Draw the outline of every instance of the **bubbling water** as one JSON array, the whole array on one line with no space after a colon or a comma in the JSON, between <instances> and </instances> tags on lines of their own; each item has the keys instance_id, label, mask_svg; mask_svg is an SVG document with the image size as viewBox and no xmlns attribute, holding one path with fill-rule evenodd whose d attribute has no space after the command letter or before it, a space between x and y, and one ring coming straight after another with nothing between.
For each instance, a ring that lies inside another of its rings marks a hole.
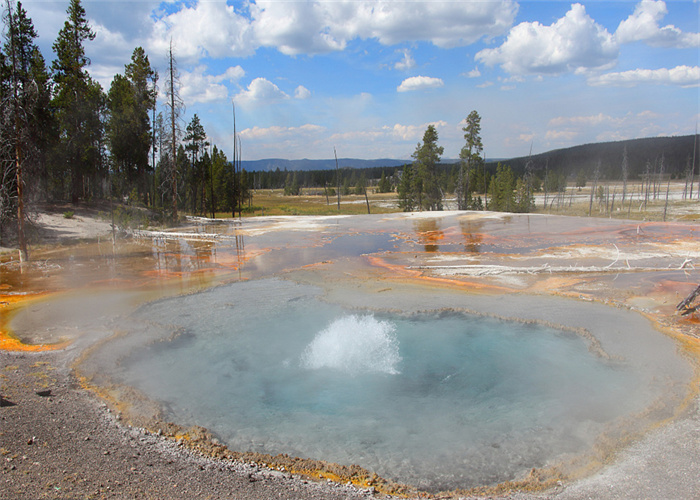
<instances>
[{"instance_id":1,"label":"bubbling water","mask_svg":"<svg viewBox=\"0 0 700 500\"><path fill-rule=\"evenodd\" d=\"M396 335L396 325L389 321L378 320L372 315L347 315L335 320L326 328L318 333L301 355L301 366L307 369L314 370L328 368L352 375L363 373L377 373L398 374L398 366L402 359L399 353L399 345Z\"/></svg>"}]
</instances>

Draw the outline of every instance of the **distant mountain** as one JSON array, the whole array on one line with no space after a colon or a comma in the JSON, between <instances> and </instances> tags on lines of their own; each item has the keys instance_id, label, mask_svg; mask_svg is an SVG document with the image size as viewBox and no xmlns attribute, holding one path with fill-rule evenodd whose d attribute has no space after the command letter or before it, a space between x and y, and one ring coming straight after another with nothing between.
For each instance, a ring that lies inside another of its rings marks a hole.
<instances>
[{"instance_id":1,"label":"distant mountain","mask_svg":"<svg viewBox=\"0 0 700 500\"><path fill-rule=\"evenodd\" d=\"M535 171L544 173L545 169L549 171L559 171L569 175L573 175L582 170L590 175L599 163L601 176L605 178L615 178L619 177L624 151L627 151L629 174L635 177L645 172L649 163L649 172L660 171L660 165L663 158L663 172L676 176L682 176L694 157L693 152L694 147L700 147L700 141L695 145L695 135L658 137L634 139L612 142L593 143L555 150L535 155L502 160L501 163L508 165L520 176L523 172L528 161L532 162ZM487 168L495 170L495 162L487 162ZM697 166L698 154L696 150L695 160Z\"/></svg>"},{"instance_id":2,"label":"distant mountain","mask_svg":"<svg viewBox=\"0 0 700 500\"><path fill-rule=\"evenodd\" d=\"M675 176L684 176L687 165L692 161L695 135L683 136L658 137L635 139L613 142L593 143L555 150L535 155L508 159L486 158L486 169L494 173L498 162L502 163L511 167L517 175L523 175L526 163L531 161L535 171L541 178L545 172L560 172L570 176L575 175L582 170L590 176L600 162L600 173L603 178L615 178L619 176L624 150L627 149L629 174L635 178L645 172L648 164L651 172L659 168L663 157L664 172ZM243 168L248 172L301 171L321 171L334 170L336 166L335 159L309 160L262 159L251 161L242 161ZM378 178L385 167L387 175L391 175L396 168L411 163L411 160L389 159L380 159L368 160L348 158L342 158L337 160L340 169L366 170L368 178ZM443 168L452 169L460 160L443 158L441 164ZM696 152L696 166L700 153Z\"/></svg>"},{"instance_id":3,"label":"distant mountain","mask_svg":"<svg viewBox=\"0 0 700 500\"><path fill-rule=\"evenodd\" d=\"M278 169L282 171L286 170L291 171L304 171L331 170L336 168L336 164L335 159L312 160L308 159L291 160L272 158L274 159L249 160L245 160L241 162L244 169L249 172L256 171L274 171ZM400 166L410 162L410 160L386 159L378 159L368 160L348 158L338 158L338 168L354 168L359 169L381 167L391 167Z\"/></svg>"}]
</instances>

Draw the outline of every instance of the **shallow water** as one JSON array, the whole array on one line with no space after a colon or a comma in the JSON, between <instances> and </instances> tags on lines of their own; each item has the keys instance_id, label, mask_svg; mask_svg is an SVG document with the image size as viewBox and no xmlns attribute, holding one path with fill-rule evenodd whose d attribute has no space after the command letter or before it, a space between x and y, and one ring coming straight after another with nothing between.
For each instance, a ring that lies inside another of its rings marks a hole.
<instances>
[{"instance_id":1,"label":"shallow water","mask_svg":"<svg viewBox=\"0 0 700 500\"><path fill-rule=\"evenodd\" d=\"M275 454L280 453L362 466L383 476L431 491L493 483L511 479L524 471L588 449L610 422L627 413L642 410L656 396L640 384L636 367L604 359L591 353L583 337L554 328L477 316L453 310L403 314L351 309L321 301L319 289L273 279L222 286L202 293L160 301L141 308L136 317L179 332L174 341L156 343L121 363L118 377L165 404L175 421L207 427L234 450Z\"/></svg>"}]
</instances>

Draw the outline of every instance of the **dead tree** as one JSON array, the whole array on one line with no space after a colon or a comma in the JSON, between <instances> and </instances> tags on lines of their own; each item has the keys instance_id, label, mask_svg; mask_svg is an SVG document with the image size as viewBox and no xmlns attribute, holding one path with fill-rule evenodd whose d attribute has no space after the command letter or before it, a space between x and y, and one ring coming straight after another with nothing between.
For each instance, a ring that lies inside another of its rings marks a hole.
<instances>
[{"instance_id":1,"label":"dead tree","mask_svg":"<svg viewBox=\"0 0 700 500\"><path fill-rule=\"evenodd\" d=\"M593 199L597 185L600 174L601 161L598 159L594 172L594 182L591 191L590 199L589 204L589 211L588 215L591 216L592 211Z\"/></svg>"},{"instance_id":2,"label":"dead tree","mask_svg":"<svg viewBox=\"0 0 700 500\"><path fill-rule=\"evenodd\" d=\"M170 147L171 151L169 179L172 198L172 216L175 221L178 219L178 205L177 201L178 197L177 180L177 147L179 139L179 124L180 114L183 107L182 101L179 95L179 79L171 40L168 56L168 77L166 83L166 94L168 98L166 104L169 114L169 131Z\"/></svg>"},{"instance_id":3,"label":"dead tree","mask_svg":"<svg viewBox=\"0 0 700 500\"><path fill-rule=\"evenodd\" d=\"M340 175L338 163L337 154L335 146L334 147L334 152L336 167L336 171L337 193L337 206L339 212L340 210L340 205L341 201L340 194Z\"/></svg>"},{"instance_id":4,"label":"dead tree","mask_svg":"<svg viewBox=\"0 0 700 500\"><path fill-rule=\"evenodd\" d=\"M29 260L24 224L26 216L24 205L24 177L23 173L25 156L24 146L28 116L28 110L24 108L22 96L31 93L32 82L21 81L17 51L17 40L20 35L12 6L8 0L6 1L9 30L8 37L12 94L13 120L14 165L16 177L17 201L17 230L20 262L25 262Z\"/></svg>"},{"instance_id":5,"label":"dead tree","mask_svg":"<svg viewBox=\"0 0 700 500\"><path fill-rule=\"evenodd\" d=\"M623 207L627 193L628 173L629 168L628 167L629 161L628 163L628 158L627 147L625 146L623 150L623 155L621 167L622 180L623 184L622 193L622 198L621 203Z\"/></svg>"}]
</instances>

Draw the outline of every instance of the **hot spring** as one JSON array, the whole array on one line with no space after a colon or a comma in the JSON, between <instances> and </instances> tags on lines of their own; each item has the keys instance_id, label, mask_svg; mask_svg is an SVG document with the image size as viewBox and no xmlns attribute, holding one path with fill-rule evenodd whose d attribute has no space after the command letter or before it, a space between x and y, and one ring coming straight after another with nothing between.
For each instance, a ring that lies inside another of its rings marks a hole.
<instances>
[{"instance_id":1,"label":"hot spring","mask_svg":"<svg viewBox=\"0 0 700 500\"><path fill-rule=\"evenodd\" d=\"M134 315L137 324L148 326L138 334L143 345L114 365L112 377L137 388L167 409L167 417L181 424L205 426L232 450L291 455L363 467L384 477L430 491L485 485L521 477L532 468L555 464L591 450L599 436L664 398L678 398L692 373L688 365L679 361L673 342L652 329L642 317L599 305L544 297L510 296L506 308L519 320L497 318L504 305L498 299L413 290L369 295L360 290L331 294L318 287L273 278L220 286L200 293L157 301L141 307Z\"/></svg>"}]
</instances>

